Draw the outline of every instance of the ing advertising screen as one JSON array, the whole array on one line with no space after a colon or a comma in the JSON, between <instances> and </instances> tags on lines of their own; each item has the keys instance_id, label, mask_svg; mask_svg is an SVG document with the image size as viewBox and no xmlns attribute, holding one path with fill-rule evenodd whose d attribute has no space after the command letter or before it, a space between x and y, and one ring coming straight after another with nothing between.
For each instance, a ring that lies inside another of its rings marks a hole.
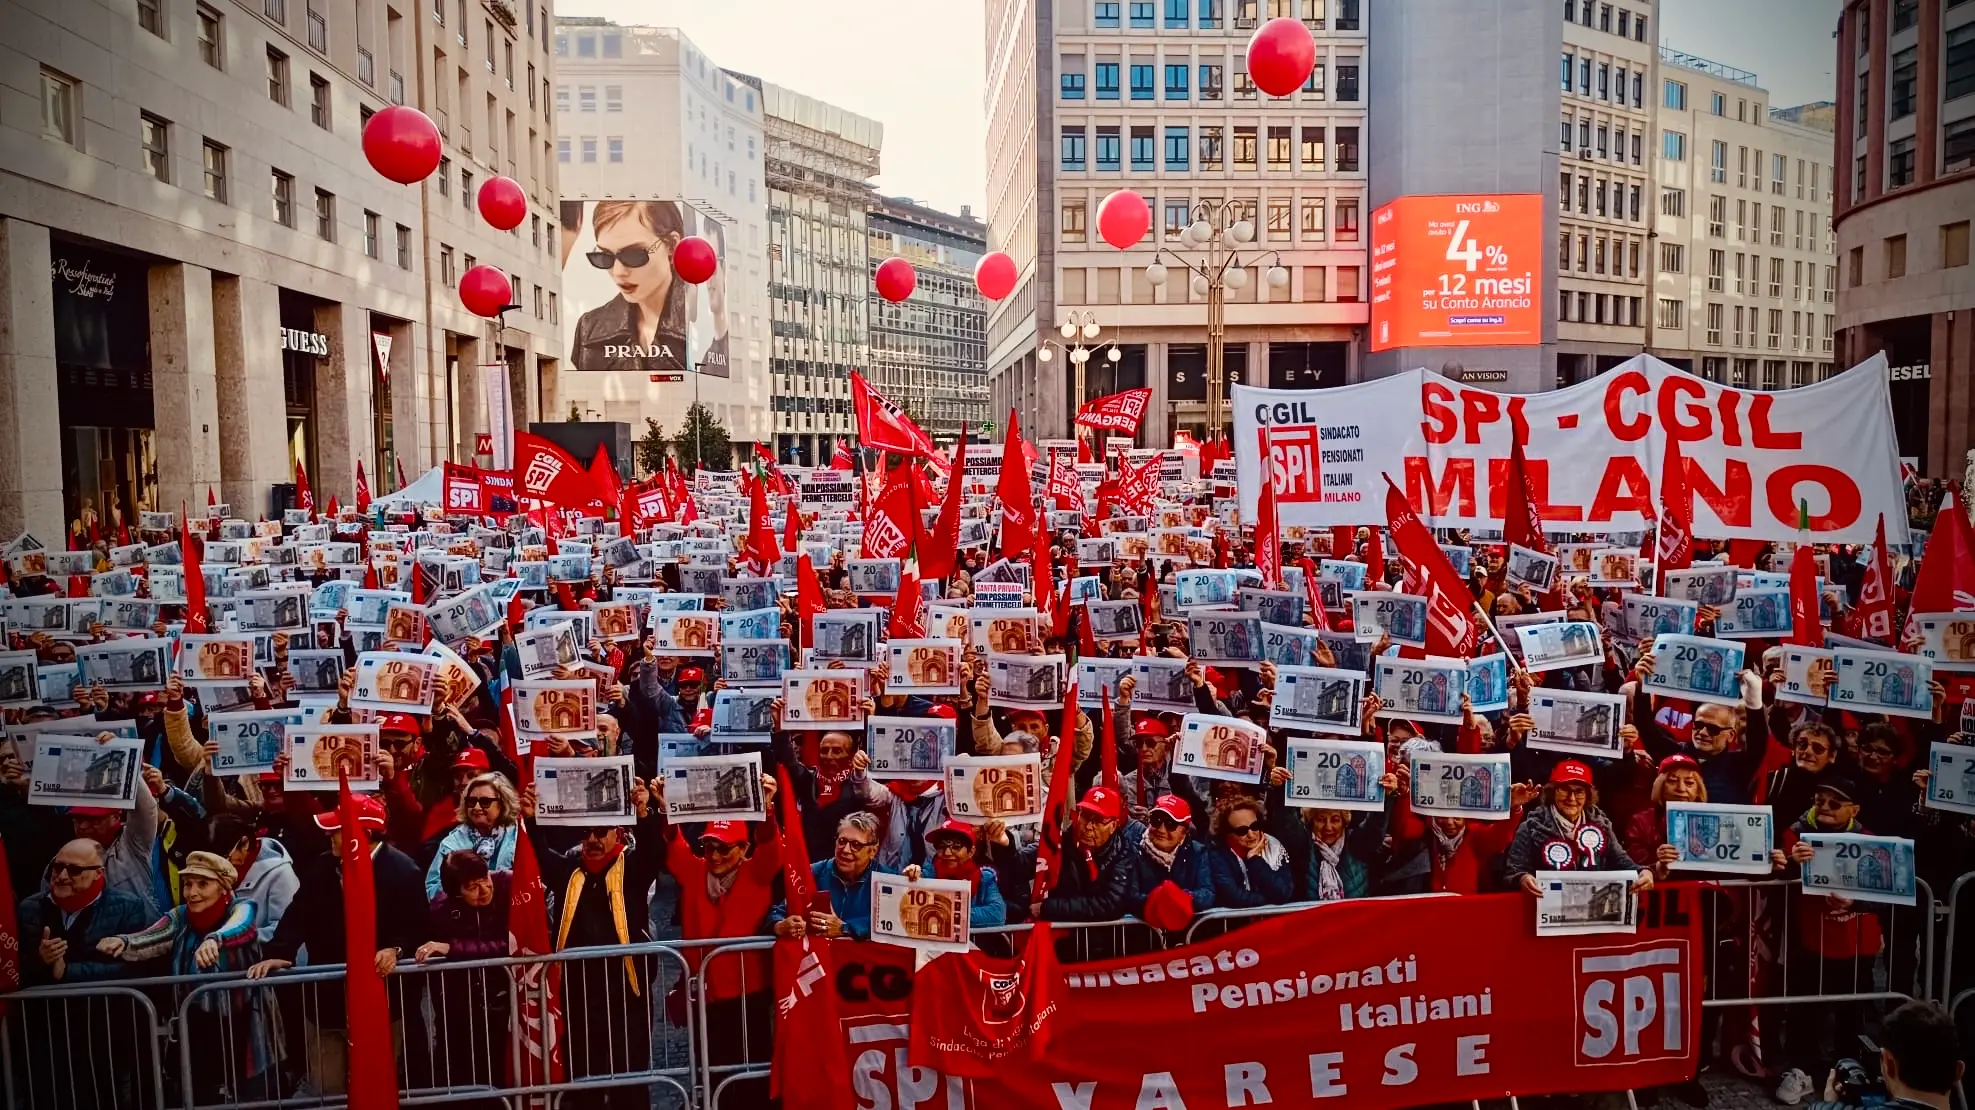
<instances>
[{"instance_id":1,"label":"ing advertising screen","mask_svg":"<svg viewBox=\"0 0 1975 1110\"><path fill-rule=\"evenodd\" d=\"M1397 348L1536 345L1541 342L1545 299L1542 280L1543 198L1538 194L1404 196L1373 211L1371 239L1371 350L1380 351Z\"/></svg>"},{"instance_id":2,"label":"ing advertising screen","mask_svg":"<svg viewBox=\"0 0 1975 1110\"><path fill-rule=\"evenodd\" d=\"M724 228L716 220L686 204L670 201L635 200L565 201L561 203L564 325L568 354L566 366L577 371L694 372L729 378L729 334L725 289ZM673 271L672 252L682 238L698 234L713 244L719 262L711 279L696 287L685 282Z\"/></svg>"}]
</instances>

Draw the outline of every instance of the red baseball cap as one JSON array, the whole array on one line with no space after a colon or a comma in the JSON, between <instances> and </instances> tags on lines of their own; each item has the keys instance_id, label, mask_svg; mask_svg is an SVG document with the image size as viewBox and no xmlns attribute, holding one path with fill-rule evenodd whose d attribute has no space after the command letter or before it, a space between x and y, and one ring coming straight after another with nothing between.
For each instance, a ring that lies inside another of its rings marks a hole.
<instances>
[{"instance_id":1,"label":"red baseball cap","mask_svg":"<svg viewBox=\"0 0 1975 1110\"><path fill-rule=\"evenodd\" d=\"M1151 808L1151 812L1159 812L1182 824L1189 822L1192 818L1190 806L1184 799L1172 794L1165 794L1157 798Z\"/></svg>"},{"instance_id":2,"label":"red baseball cap","mask_svg":"<svg viewBox=\"0 0 1975 1110\"><path fill-rule=\"evenodd\" d=\"M423 732L422 724L417 717L404 713L386 713L378 716L377 723L381 732L386 733L392 732L420 736Z\"/></svg>"},{"instance_id":3,"label":"red baseball cap","mask_svg":"<svg viewBox=\"0 0 1975 1110\"><path fill-rule=\"evenodd\" d=\"M360 827L383 829L386 823L384 805L372 794L356 795L354 799ZM318 827L325 831L336 831L342 827L341 809L333 808L315 816L314 820Z\"/></svg>"},{"instance_id":4,"label":"red baseball cap","mask_svg":"<svg viewBox=\"0 0 1975 1110\"><path fill-rule=\"evenodd\" d=\"M705 676L702 668L695 666L686 666L680 668L677 673L676 679L678 683L694 682L704 684Z\"/></svg>"},{"instance_id":5,"label":"red baseball cap","mask_svg":"<svg viewBox=\"0 0 1975 1110\"><path fill-rule=\"evenodd\" d=\"M1087 810L1106 820L1121 820L1124 815L1123 800L1118 792L1103 786L1092 786L1083 796L1078 804L1078 808Z\"/></svg>"},{"instance_id":6,"label":"red baseball cap","mask_svg":"<svg viewBox=\"0 0 1975 1110\"><path fill-rule=\"evenodd\" d=\"M701 839L710 838L725 844L733 845L746 843L749 837L747 822L723 820L708 823L703 829L700 835Z\"/></svg>"},{"instance_id":7,"label":"red baseball cap","mask_svg":"<svg viewBox=\"0 0 1975 1110\"><path fill-rule=\"evenodd\" d=\"M80 806L72 806L67 809L67 815L71 817L88 818L98 818L121 814L125 811L106 807Z\"/></svg>"},{"instance_id":8,"label":"red baseball cap","mask_svg":"<svg viewBox=\"0 0 1975 1110\"><path fill-rule=\"evenodd\" d=\"M1164 738L1170 735L1168 727L1152 713L1140 713L1134 715L1133 736L1148 736L1160 738Z\"/></svg>"},{"instance_id":9,"label":"red baseball cap","mask_svg":"<svg viewBox=\"0 0 1975 1110\"><path fill-rule=\"evenodd\" d=\"M1691 756L1681 753L1675 753L1666 757L1657 765L1656 774L1664 775L1675 769L1685 768L1697 771L1701 771L1701 766L1698 761Z\"/></svg>"},{"instance_id":10,"label":"red baseball cap","mask_svg":"<svg viewBox=\"0 0 1975 1110\"><path fill-rule=\"evenodd\" d=\"M956 819L949 819L941 825L929 831L926 835L926 840L930 842L943 835L958 836L968 841L970 845L977 843L975 829L967 823Z\"/></svg>"},{"instance_id":11,"label":"red baseball cap","mask_svg":"<svg viewBox=\"0 0 1975 1110\"><path fill-rule=\"evenodd\" d=\"M953 705L942 703L934 705L931 712L933 716L949 720L957 720L957 709Z\"/></svg>"},{"instance_id":12,"label":"red baseball cap","mask_svg":"<svg viewBox=\"0 0 1975 1110\"><path fill-rule=\"evenodd\" d=\"M491 765L488 755L480 749L468 747L460 751L452 765L455 770L465 768L481 771L491 770Z\"/></svg>"},{"instance_id":13,"label":"red baseball cap","mask_svg":"<svg viewBox=\"0 0 1975 1110\"><path fill-rule=\"evenodd\" d=\"M1575 760L1566 760L1554 766L1549 779L1550 784L1577 783L1589 786L1593 783L1592 772L1585 763Z\"/></svg>"}]
</instances>

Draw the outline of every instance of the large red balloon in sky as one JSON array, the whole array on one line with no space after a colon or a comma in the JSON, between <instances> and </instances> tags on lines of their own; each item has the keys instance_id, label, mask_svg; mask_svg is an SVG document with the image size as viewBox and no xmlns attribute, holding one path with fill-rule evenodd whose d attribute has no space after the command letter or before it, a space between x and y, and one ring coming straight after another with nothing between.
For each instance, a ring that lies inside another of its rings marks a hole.
<instances>
[{"instance_id":1,"label":"large red balloon in sky","mask_svg":"<svg viewBox=\"0 0 1975 1110\"><path fill-rule=\"evenodd\" d=\"M1316 60L1316 45L1310 31L1301 20L1290 17L1277 17L1269 20L1256 30L1247 48L1247 61L1249 73L1256 87L1271 97L1286 97L1300 89L1309 78Z\"/></svg>"},{"instance_id":2,"label":"large red balloon in sky","mask_svg":"<svg viewBox=\"0 0 1975 1110\"><path fill-rule=\"evenodd\" d=\"M897 303L908 299L916 287L916 272L910 262L901 257L891 257L880 264L875 275L875 286L880 295L889 302Z\"/></svg>"},{"instance_id":3,"label":"large red balloon in sky","mask_svg":"<svg viewBox=\"0 0 1975 1110\"><path fill-rule=\"evenodd\" d=\"M520 226L527 216L527 201L525 193L519 183L508 177L496 176L487 179L478 190L477 202L480 213L485 221L498 230L507 231Z\"/></svg>"},{"instance_id":4,"label":"large red balloon in sky","mask_svg":"<svg viewBox=\"0 0 1975 1110\"><path fill-rule=\"evenodd\" d=\"M512 301L513 285L507 274L494 266L482 264L467 270L460 280L459 293L462 304L472 313L487 318L497 317Z\"/></svg>"},{"instance_id":5,"label":"large red balloon in sky","mask_svg":"<svg viewBox=\"0 0 1975 1110\"><path fill-rule=\"evenodd\" d=\"M1018 270L1012 258L1004 252L994 251L983 256L977 264L975 278L979 291L988 300L999 301L1013 291L1018 278Z\"/></svg>"},{"instance_id":6,"label":"large red balloon in sky","mask_svg":"<svg viewBox=\"0 0 1975 1110\"><path fill-rule=\"evenodd\" d=\"M714 247L707 239L697 236L687 236L678 243L673 252L673 267L678 276L689 284L697 285L708 281L715 273L717 266L717 257Z\"/></svg>"},{"instance_id":7,"label":"large red balloon in sky","mask_svg":"<svg viewBox=\"0 0 1975 1110\"><path fill-rule=\"evenodd\" d=\"M1106 242L1115 248L1123 250L1135 245L1143 239L1150 227L1151 217L1149 207L1143 196L1132 190L1126 189L1112 192L1100 202L1097 217L1099 233Z\"/></svg>"},{"instance_id":8,"label":"large red balloon in sky","mask_svg":"<svg viewBox=\"0 0 1975 1110\"><path fill-rule=\"evenodd\" d=\"M418 109L402 105L391 105L376 113L363 128L362 145L366 158L375 170L388 179L403 184L414 184L430 176L438 167L443 152L437 126Z\"/></svg>"}]
</instances>

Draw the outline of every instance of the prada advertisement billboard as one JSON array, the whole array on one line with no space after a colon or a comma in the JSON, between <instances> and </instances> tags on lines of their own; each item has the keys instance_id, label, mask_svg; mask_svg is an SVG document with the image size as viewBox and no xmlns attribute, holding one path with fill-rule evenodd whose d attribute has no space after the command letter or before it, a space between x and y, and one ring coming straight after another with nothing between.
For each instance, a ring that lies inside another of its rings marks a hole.
<instances>
[{"instance_id":1,"label":"prada advertisement billboard","mask_svg":"<svg viewBox=\"0 0 1975 1110\"><path fill-rule=\"evenodd\" d=\"M724 231L719 222L681 202L638 200L566 201L561 203L564 321L569 367L577 371L694 372L729 378L729 329L726 309ZM712 278L698 287L685 283L673 270L672 251L688 235L699 235L713 244L719 263Z\"/></svg>"}]
</instances>

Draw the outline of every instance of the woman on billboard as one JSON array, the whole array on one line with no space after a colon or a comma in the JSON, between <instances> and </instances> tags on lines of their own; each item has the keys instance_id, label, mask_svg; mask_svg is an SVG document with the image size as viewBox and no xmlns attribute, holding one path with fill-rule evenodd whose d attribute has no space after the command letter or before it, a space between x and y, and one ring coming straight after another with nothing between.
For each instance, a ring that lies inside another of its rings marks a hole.
<instances>
[{"instance_id":1,"label":"woman on billboard","mask_svg":"<svg viewBox=\"0 0 1975 1110\"><path fill-rule=\"evenodd\" d=\"M608 270L619 296L583 314L578 322L570 356L579 371L686 371L687 287L673 274L672 251L685 233L681 213L674 203L647 201L596 201L591 218L596 245L584 256L595 269Z\"/></svg>"}]
</instances>

